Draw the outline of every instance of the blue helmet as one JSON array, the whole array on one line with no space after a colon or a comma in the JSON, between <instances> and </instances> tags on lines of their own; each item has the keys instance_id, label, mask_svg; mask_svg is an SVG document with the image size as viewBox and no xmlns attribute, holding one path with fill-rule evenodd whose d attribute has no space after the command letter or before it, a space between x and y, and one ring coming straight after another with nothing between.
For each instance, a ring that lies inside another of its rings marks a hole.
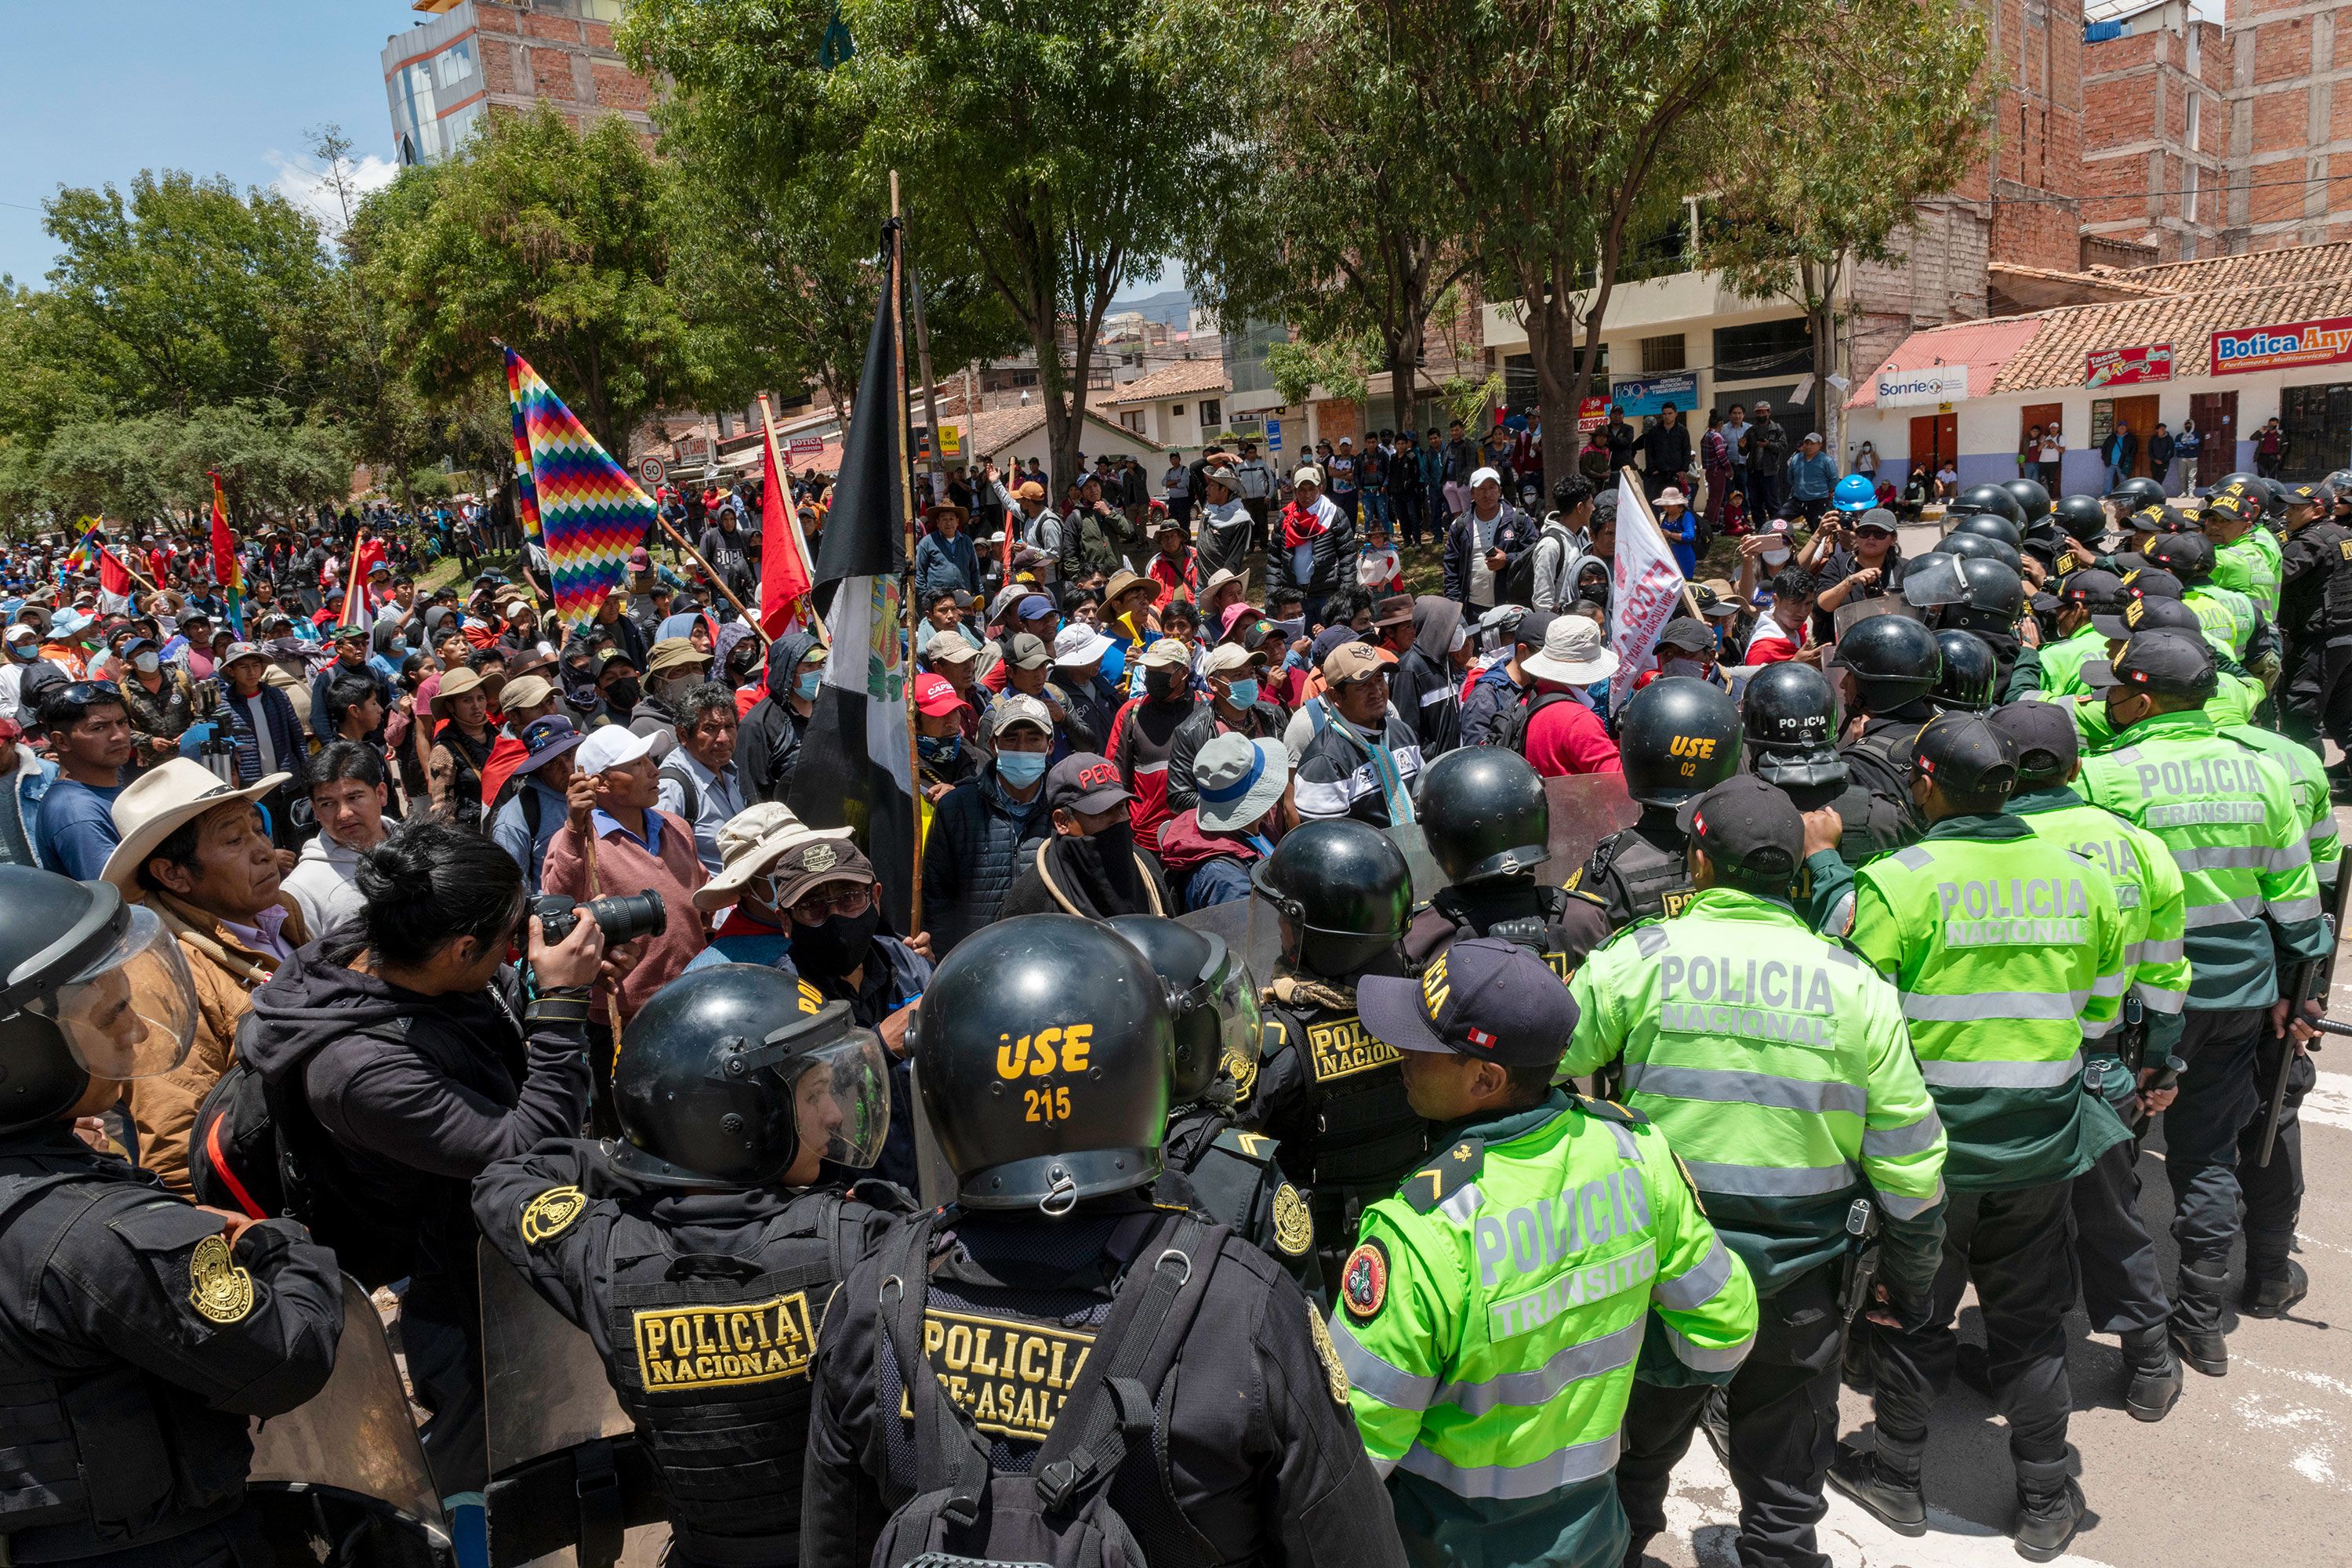
<instances>
[{"instance_id":1,"label":"blue helmet","mask_svg":"<svg viewBox=\"0 0 2352 1568\"><path fill-rule=\"evenodd\" d=\"M1867 510L1879 504L1875 486L1867 476L1857 473L1849 475L1838 481L1833 492L1833 506L1841 512L1856 513Z\"/></svg>"}]
</instances>

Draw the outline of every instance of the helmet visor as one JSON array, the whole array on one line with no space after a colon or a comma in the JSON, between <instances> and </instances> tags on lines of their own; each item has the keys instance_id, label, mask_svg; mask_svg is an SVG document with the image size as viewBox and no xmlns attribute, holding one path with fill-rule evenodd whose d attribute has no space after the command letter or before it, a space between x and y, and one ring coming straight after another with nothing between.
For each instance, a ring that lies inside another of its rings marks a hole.
<instances>
[{"instance_id":1,"label":"helmet visor","mask_svg":"<svg viewBox=\"0 0 2352 1568\"><path fill-rule=\"evenodd\" d=\"M871 1030L855 1029L821 1047L796 1054L779 1068L792 1086L795 1118L802 1146L821 1148L826 1161L853 1169L868 1169L877 1163L888 1130L890 1098L887 1058L877 1037Z\"/></svg>"},{"instance_id":2,"label":"helmet visor","mask_svg":"<svg viewBox=\"0 0 2352 1568\"><path fill-rule=\"evenodd\" d=\"M1906 603L1921 609L1966 601L1968 592L1959 557L1937 552L1917 557L1906 563L1900 591Z\"/></svg>"},{"instance_id":3,"label":"helmet visor","mask_svg":"<svg viewBox=\"0 0 2352 1568\"><path fill-rule=\"evenodd\" d=\"M83 970L52 992L27 1001L26 1010L49 1019L58 1026L75 1062L95 1078L120 1082L154 1077L179 1068L191 1048L197 1016L194 985L178 944L151 909L134 904L121 935Z\"/></svg>"},{"instance_id":4,"label":"helmet visor","mask_svg":"<svg viewBox=\"0 0 2352 1568\"><path fill-rule=\"evenodd\" d=\"M1261 1016L1258 989L1244 962L1217 937L1209 937L1213 951L1203 983L1221 1026L1220 1062L1223 1072L1245 1083L1253 1074L1261 1054Z\"/></svg>"}]
</instances>

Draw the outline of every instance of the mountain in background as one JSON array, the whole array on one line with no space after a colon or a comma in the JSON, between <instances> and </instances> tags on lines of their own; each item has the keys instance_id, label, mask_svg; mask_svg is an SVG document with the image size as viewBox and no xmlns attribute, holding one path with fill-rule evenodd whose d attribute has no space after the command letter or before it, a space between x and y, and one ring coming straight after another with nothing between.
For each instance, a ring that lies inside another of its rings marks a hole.
<instances>
[{"instance_id":1,"label":"mountain in background","mask_svg":"<svg viewBox=\"0 0 2352 1568\"><path fill-rule=\"evenodd\" d=\"M1130 311L1139 313L1148 320L1162 323L1180 331L1188 327L1192 301L1192 294L1187 289L1172 289L1132 299L1113 300L1108 313L1115 315Z\"/></svg>"}]
</instances>

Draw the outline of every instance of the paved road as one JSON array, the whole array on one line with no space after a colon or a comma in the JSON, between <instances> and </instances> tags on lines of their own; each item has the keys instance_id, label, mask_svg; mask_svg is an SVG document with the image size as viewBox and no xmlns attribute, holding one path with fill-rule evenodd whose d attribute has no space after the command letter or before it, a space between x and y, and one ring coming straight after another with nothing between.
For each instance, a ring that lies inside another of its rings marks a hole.
<instances>
[{"instance_id":1,"label":"paved road","mask_svg":"<svg viewBox=\"0 0 2352 1568\"><path fill-rule=\"evenodd\" d=\"M2231 1319L2230 1375L2215 1381L2189 1371L2183 1398L2162 1424L2141 1424L2123 1412L2121 1359L2112 1339L2092 1337L2079 1310L2070 1321L2071 1440L2092 1515L2062 1563L2067 1568L2260 1568L2352 1563L2352 1040L2332 1040L2321 1056L2319 1088L2304 1108L2306 1187L2298 1257L2311 1278L2311 1295L2284 1320ZM1958 1385L1940 1407L1925 1471L1932 1529L1921 1538L1901 1538L1832 1491L1821 1544L1840 1568L1982 1568L2021 1563L2004 1533L2015 1508L2004 1426L1988 1400ZM1668 1535L1653 1543L1649 1561L1676 1568L1735 1568L1732 1542L1738 1503L1727 1476L1702 1438L1676 1473ZM2168 1282L2176 1270L2159 1135L2142 1156L2143 1213L2158 1240ZM2352 1021L2352 943L2340 950L2333 1016ZM1842 1435L1851 1438L1870 1422L1869 1401L1847 1390L1843 1393ZM1971 1296L1959 1319L1962 1336L1981 1342L1983 1330ZM2233 1259L2231 1300L2241 1278L2242 1258ZM2338 821L2352 832L2352 814L2339 808Z\"/></svg>"}]
</instances>

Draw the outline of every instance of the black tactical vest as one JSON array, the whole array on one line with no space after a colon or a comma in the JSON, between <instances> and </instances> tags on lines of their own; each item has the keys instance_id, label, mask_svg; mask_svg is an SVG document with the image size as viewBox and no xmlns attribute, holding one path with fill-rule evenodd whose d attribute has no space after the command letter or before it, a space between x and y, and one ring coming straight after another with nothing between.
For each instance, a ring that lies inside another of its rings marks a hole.
<instances>
[{"instance_id":1,"label":"black tactical vest","mask_svg":"<svg viewBox=\"0 0 2352 1568\"><path fill-rule=\"evenodd\" d=\"M1603 899L1611 929L1620 930L1638 920L1678 915L1695 894L1683 850L1662 848L1636 828L1627 828L1599 842L1578 884Z\"/></svg>"},{"instance_id":2,"label":"black tactical vest","mask_svg":"<svg viewBox=\"0 0 2352 1568\"><path fill-rule=\"evenodd\" d=\"M1198 1210L1268 1254L1313 1291L1319 1284L1319 1271L1315 1267L1315 1231L1311 1213L1300 1192L1286 1179L1272 1136L1235 1129L1230 1115L1198 1105L1171 1117L1164 1151L1167 1166L1187 1176L1196 1195Z\"/></svg>"},{"instance_id":3,"label":"black tactical vest","mask_svg":"<svg viewBox=\"0 0 2352 1568\"><path fill-rule=\"evenodd\" d=\"M832 1291L863 1251L864 1231L840 1194L823 1192L804 1195L771 1222L758 1247L750 1255L673 1255L656 1226L630 1215L614 1223L608 1254L613 1280L604 1303L614 1389L656 1466L675 1538L693 1560L722 1568L792 1557L797 1549L815 1333Z\"/></svg>"},{"instance_id":4,"label":"black tactical vest","mask_svg":"<svg viewBox=\"0 0 2352 1568\"><path fill-rule=\"evenodd\" d=\"M74 1227L85 1222L106 1225L136 1250L148 1250L142 1231L168 1224L173 1229L152 1238L156 1252L185 1247L187 1206L167 1201L93 1216L92 1211L129 1183L89 1168L60 1170L40 1156L0 1155L0 1411L5 1411L6 1461L0 1464L0 1543L16 1564L59 1562L152 1544L226 1518L241 1507L252 1451L246 1417L210 1409L198 1396L122 1362L99 1369L70 1369L78 1346L46 1346L25 1328L39 1321L41 1285L53 1262L71 1259ZM177 1332L175 1326L158 1326L159 1343Z\"/></svg>"}]
</instances>

